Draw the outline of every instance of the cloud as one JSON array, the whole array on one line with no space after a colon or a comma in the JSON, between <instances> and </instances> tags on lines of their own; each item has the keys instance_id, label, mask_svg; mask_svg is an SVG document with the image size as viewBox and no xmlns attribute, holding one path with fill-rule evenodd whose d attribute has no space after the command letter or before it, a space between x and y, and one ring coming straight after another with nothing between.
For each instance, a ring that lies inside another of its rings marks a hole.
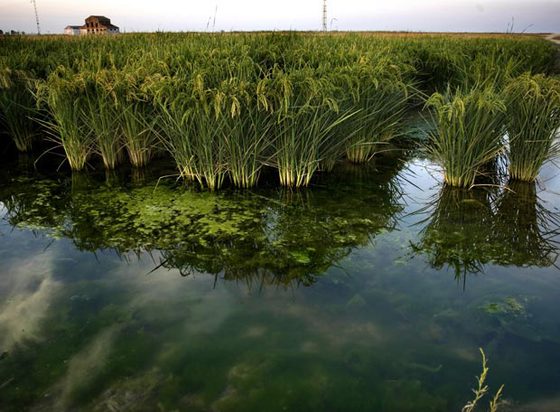
<instances>
[{"instance_id":1,"label":"cloud","mask_svg":"<svg viewBox=\"0 0 560 412\"><path fill-rule=\"evenodd\" d=\"M0 308L0 350L10 351L16 346L27 342L41 339L41 324L48 312L48 308L56 295L62 287L61 283L53 279L53 262L47 253L30 258L26 258L21 261L11 262L11 267L8 271L7 276L3 276L0 285L1 296L7 296Z\"/></svg>"}]
</instances>

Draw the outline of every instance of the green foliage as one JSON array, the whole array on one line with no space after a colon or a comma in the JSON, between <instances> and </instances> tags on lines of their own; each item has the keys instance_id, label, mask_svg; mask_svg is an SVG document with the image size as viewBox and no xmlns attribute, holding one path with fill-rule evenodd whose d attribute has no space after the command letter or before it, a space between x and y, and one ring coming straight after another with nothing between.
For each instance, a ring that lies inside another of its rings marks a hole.
<instances>
[{"instance_id":1,"label":"green foliage","mask_svg":"<svg viewBox=\"0 0 560 412\"><path fill-rule=\"evenodd\" d=\"M34 86L33 80L28 77L25 72L11 70L7 68L0 72L0 123L5 126L8 134L11 138L20 152L26 152L30 151L37 133L37 125L35 121L38 115L33 92Z\"/></svg>"},{"instance_id":2,"label":"green foliage","mask_svg":"<svg viewBox=\"0 0 560 412\"><path fill-rule=\"evenodd\" d=\"M90 73L86 72L81 75L85 84L84 87L84 95L76 103L82 105L82 113L84 126L93 133L94 145L95 150L102 158L105 169L114 169L121 159L122 142L120 124L120 114L116 105L112 73L105 71L99 71L95 73Z\"/></svg>"},{"instance_id":3,"label":"green foliage","mask_svg":"<svg viewBox=\"0 0 560 412\"><path fill-rule=\"evenodd\" d=\"M52 120L45 123L52 140L63 148L68 162L72 170L78 171L84 169L94 147L94 134L84 121L82 104L88 104L84 102L85 84L82 79L78 78L67 80L60 77L57 73L53 73L46 82L38 88L39 102L45 106Z\"/></svg>"},{"instance_id":4,"label":"green foliage","mask_svg":"<svg viewBox=\"0 0 560 412\"><path fill-rule=\"evenodd\" d=\"M489 371L487 364L487 359L484 352L481 347L479 350L481 354L482 358L482 370L481 374L477 378L477 387L473 390L474 398L470 401L462 408L462 412L473 412L476 408L481 399L488 393L488 386L486 383L487 376ZM502 384L495 395L491 400L489 404L489 412L497 412L504 387Z\"/></svg>"},{"instance_id":5,"label":"green foliage","mask_svg":"<svg viewBox=\"0 0 560 412\"><path fill-rule=\"evenodd\" d=\"M38 39L6 38L0 45L0 72L21 73L24 79L33 79L33 87L2 88L10 91L13 97L0 96L0 108L20 149L27 148L37 130L30 118L35 118L37 102L45 109L41 125L46 126L52 139L62 146L72 169L81 170L90 159L100 155L105 168L112 169L124 160L124 152L135 167L145 166L164 146L174 160L181 177L215 191L230 180L237 187L251 187L257 184L264 166L276 167L281 185L296 187L309 185L318 170L330 171L344 156L356 163L363 163L388 147L388 142L401 133L404 116L422 94L449 88L463 87L455 96L466 105L466 116L444 97L433 96L429 103L436 109L454 113L438 135L457 132L464 148L473 133L480 132L486 148L495 148L494 136L483 130L490 123L482 114L501 116L494 101L485 90L470 92L471 87L491 84L501 86L507 78L524 72L549 73L554 59L554 47L544 40L528 36L437 36L375 35L346 33L327 36L301 33L201 34L154 33L102 38L63 38L52 36ZM479 161L492 156L486 152L467 154L478 157L459 171L454 163L448 177L455 184L467 186L482 169ZM457 126L461 117L469 117L464 130ZM453 156L443 144L437 151ZM11 78L2 75L3 84ZM35 81L39 91L35 100Z\"/></svg>"},{"instance_id":6,"label":"green foliage","mask_svg":"<svg viewBox=\"0 0 560 412\"><path fill-rule=\"evenodd\" d=\"M502 151L503 145L505 106L499 94L489 87L485 86L466 91L459 89L453 91L449 88L444 94L436 93L431 96L427 104L434 112L434 121L436 128L431 134L428 150L433 159L443 167L445 183L452 186L469 188L474 185L476 177L487 174L487 165L495 160Z\"/></svg>"}]
</instances>

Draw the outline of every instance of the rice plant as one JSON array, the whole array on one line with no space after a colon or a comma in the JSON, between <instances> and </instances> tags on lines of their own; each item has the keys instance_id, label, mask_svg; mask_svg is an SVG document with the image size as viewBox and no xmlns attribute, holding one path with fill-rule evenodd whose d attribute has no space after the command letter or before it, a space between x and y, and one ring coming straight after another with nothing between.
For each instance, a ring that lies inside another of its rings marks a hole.
<instances>
[{"instance_id":1,"label":"rice plant","mask_svg":"<svg viewBox=\"0 0 560 412\"><path fill-rule=\"evenodd\" d=\"M12 139L18 151L22 152L26 152L30 151L37 133L37 126L34 120L38 115L36 108L36 102L33 93L33 83L24 72L7 69L0 72L0 121L5 126L7 133Z\"/></svg>"},{"instance_id":2,"label":"rice plant","mask_svg":"<svg viewBox=\"0 0 560 412\"><path fill-rule=\"evenodd\" d=\"M131 164L136 168L146 166L157 153L159 148L156 129L159 118L152 101L153 97L146 88L146 84L154 82L151 76L142 70L126 69L121 71L113 70L110 74L114 81L112 85L118 114L119 127L125 149Z\"/></svg>"},{"instance_id":3,"label":"rice plant","mask_svg":"<svg viewBox=\"0 0 560 412\"><path fill-rule=\"evenodd\" d=\"M557 140L560 132L560 80L539 75L531 75L527 73L511 80L505 91L507 110L507 123L508 143L507 150L509 161L508 167L511 178L526 181L534 181L537 177L542 165L556 157L560 152L560 146Z\"/></svg>"},{"instance_id":4,"label":"rice plant","mask_svg":"<svg viewBox=\"0 0 560 412\"><path fill-rule=\"evenodd\" d=\"M276 72L271 83L271 103L275 110L276 121L275 128L273 165L277 168L281 185L298 188L309 185L315 172L319 170L322 160L338 157L339 153L343 153L345 141L337 136L336 130L353 115L353 113L341 112L333 95L336 91L332 83L326 78L317 79L312 70L302 69L288 74L281 72Z\"/></svg>"},{"instance_id":5,"label":"rice plant","mask_svg":"<svg viewBox=\"0 0 560 412\"><path fill-rule=\"evenodd\" d=\"M188 94L178 94L174 97L158 102L162 114L159 128L161 141L173 157L179 170L179 175L187 181L196 181L201 185L213 190L219 189L224 182L227 171L223 133L227 128L228 116L220 110L219 106L212 106L216 101L211 90L207 89L204 84L204 79L202 75L194 77ZM180 78L175 80L181 82Z\"/></svg>"},{"instance_id":6,"label":"rice plant","mask_svg":"<svg viewBox=\"0 0 560 412\"><path fill-rule=\"evenodd\" d=\"M142 167L147 165L154 155L156 151L157 139L157 135L154 131L155 123L158 119L153 112L147 106L144 102L126 102L120 106L120 120L125 148L131 163L134 167Z\"/></svg>"},{"instance_id":7,"label":"rice plant","mask_svg":"<svg viewBox=\"0 0 560 412\"><path fill-rule=\"evenodd\" d=\"M354 163L364 163L370 160L376 152L383 151L388 142L396 136L400 127L407 109L411 95L411 85L399 79L400 73L393 75L384 67L373 67L368 61L343 69L340 78L343 82L343 92L347 99L342 100L341 104L357 110L355 114L340 132L347 136L346 151L346 158Z\"/></svg>"},{"instance_id":8,"label":"rice plant","mask_svg":"<svg viewBox=\"0 0 560 412\"><path fill-rule=\"evenodd\" d=\"M120 154L123 145L119 126L120 124L119 120L120 114L118 113L111 82L106 79L107 73L103 72L98 72L86 77L85 93L81 100L83 120L85 127L93 133L95 152L101 156L105 169L111 170L115 168L122 158Z\"/></svg>"},{"instance_id":9,"label":"rice plant","mask_svg":"<svg viewBox=\"0 0 560 412\"><path fill-rule=\"evenodd\" d=\"M84 88L82 82L75 80L65 80L57 76L51 76L48 81L40 85L38 94L40 101L44 103L52 120L44 123L47 128L51 140L63 148L68 162L72 170L79 171L84 169L93 150L94 136L92 132L84 123L82 108Z\"/></svg>"},{"instance_id":10,"label":"rice plant","mask_svg":"<svg viewBox=\"0 0 560 412\"><path fill-rule=\"evenodd\" d=\"M427 106L433 110L434 116L435 130L431 132L427 149L432 158L442 167L445 183L453 186L469 188L475 184L475 179L480 175L485 173L486 166L496 158L503 150L504 125L505 105L500 96L492 88L484 87L466 91L459 89L452 91L448 89L444 94L434 93L427 102Z\"/></svg>"},{"instance_id":11,"label":"rice plant","mask_svg":"<svg viewBox=\"0 0 560 412\"><path fill-rule=\"evenodd\" d=\"M39 103L45 109L40 124L48 127L50 138L62 145L72 168L83 168L91 155L101 155L105 168L113 168L123 161L126 153L134 167L146 165L162 145L174 159L182 177L215 190L229 180L237 188L257 185L264 166L276 167L282 185L293 187L307 186L317 171L329 171L344 157L355 163L363 163L390 146L388 142L399 135L404 115L415 103L418 92L444 91L430 100L432 108L446 113L439 129L436 150L452 184L471 185L476 177L487 173L498 125L488 128L490 112L499 119L502 107L479 85L502 84L504 79L524 71L550 73L554 57L554 47L543 40L522 36L478 35L406 35L341 33L323 36L294 32L269 34L257 33L211 35L197 34L137 34L115 38L4 38L0 45L0 71L7 73L24 73L40 86ZM23 108L35 108L35 96L21 98L21 104L14 104L19 98L0 99L1 111L22 122L10 121L22 130L19 147L27 147L36 113L24 113ZM450 164L451 150L444 136L451 127L456 151L464 158ZM470 87L474 84L476 91L445 92L445 85ZM481 144L464 142L477 139L488 142L488 150ZM466 109L462 115L458 99L463 101Z\"/></svg>"}]
</instances>

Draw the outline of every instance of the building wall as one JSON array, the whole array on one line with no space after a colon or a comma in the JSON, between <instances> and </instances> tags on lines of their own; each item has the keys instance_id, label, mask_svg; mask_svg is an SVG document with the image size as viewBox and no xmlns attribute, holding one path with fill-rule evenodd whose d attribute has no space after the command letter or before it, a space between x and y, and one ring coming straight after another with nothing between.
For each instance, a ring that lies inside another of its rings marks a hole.
<instances>
[{"instance_id":1,"label":"building wall","mask_svg":"<svg viewBox=\"0 0 560 412\"><path fill-rule=\"evenodd\" d=\"M65 28L64 33L64 34L69 35L79 35L81 34L81 30L78 28Z\"/></svg>"}]
</instances>

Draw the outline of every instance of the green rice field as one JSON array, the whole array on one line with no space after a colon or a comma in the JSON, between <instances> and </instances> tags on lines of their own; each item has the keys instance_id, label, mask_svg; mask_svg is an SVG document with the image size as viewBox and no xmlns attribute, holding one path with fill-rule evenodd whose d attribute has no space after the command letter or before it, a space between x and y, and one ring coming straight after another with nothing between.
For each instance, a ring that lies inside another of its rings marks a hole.
<instances>
[{"instance_id":1,"label":"green rice field","mask_svg":"<svg viewBox=\"0 0 560 412\"><path fill-rule=\"evenodd\" d=\"M0 411L198 411L554 412L560 410L560 181L557 164L560 123L560 76L555 70L559 49L539 36L503 34L454 34L257 32L253 33L170 33L130 34L108 37L0 36Z\"/></svg>"}]
</instances>

